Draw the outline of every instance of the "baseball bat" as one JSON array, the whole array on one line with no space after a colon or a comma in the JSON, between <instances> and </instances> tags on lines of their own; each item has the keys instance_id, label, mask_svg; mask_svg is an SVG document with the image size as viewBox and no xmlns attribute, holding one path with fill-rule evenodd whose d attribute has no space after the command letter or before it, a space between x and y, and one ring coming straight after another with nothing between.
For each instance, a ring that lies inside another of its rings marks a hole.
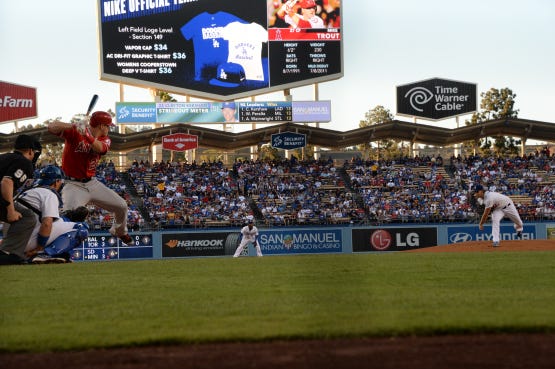
<instances>
[{"instance_id":1,"label":"baseball bat","mask_svg":"<svg viewBox=\"0 0 555 369\"><path fill-rule=\"evenodd\" d=\"M92 111L97 102L99 96L96 94L94 94L89 104L86 114L86 116L90 116L89 115Z\"/></svg>"}]
</instances>

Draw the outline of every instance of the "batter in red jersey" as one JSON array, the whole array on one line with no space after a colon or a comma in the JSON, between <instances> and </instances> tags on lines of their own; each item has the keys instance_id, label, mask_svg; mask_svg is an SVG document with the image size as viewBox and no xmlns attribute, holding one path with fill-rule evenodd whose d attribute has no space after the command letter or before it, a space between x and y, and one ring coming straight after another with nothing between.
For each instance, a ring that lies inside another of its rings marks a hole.
<instances>
[{"instance_id":1,"label":"batter in red jersey","mask_svg":"<svg viewBox=\"0 0 555 369\"><path fill-rule=\"evenodd\" d=\"M114 191L95 178L96 168L102 156L106 154L110 148L112 142L108 136L110 127L114 126L110 113L98 111L92 114L89 124L83 121L77 124L73 124L56 121L49 123L48 131L64 139L65 143L62 158L62 168L66 175L66 184L62 192L64 210L70 210L88 204L92 204L113 213L115 218L114 222L110 230L111 234L120 238L125 244L132 242L127 230L127 215L128 209L126 201Z\"/></svg>"},{"instance_id":2,"label":"batter in red jersey","mask_svg":"<svg viewBox=\"0 0 555 369\"><path fill-rule=\"evenodd\" d=\"M293 28L325 28L324 22L316 13L317 9L317 5L314 0L287 0L278 11L277 15ZM300 8L300 13L297 12Z\"/></svg>"}]
</instances>

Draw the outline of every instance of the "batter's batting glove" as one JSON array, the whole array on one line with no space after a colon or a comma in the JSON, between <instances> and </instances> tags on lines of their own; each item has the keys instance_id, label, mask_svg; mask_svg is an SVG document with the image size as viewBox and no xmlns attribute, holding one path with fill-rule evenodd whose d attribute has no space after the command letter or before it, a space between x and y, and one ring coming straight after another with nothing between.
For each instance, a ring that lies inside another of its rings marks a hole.
<instances>
[{"instance_id":1,"label":"batter's batting glove","mask_svg":"<svg viewBox=\"0 0 555 369\"><path fill-rule=\"evenodd\" d=\"M288 0L288 1L284 3L280 10L286 13L290 13L293 9L294 6L297 2L297 0Z\"/></svg>"},{"instance_id":2,"label":"batter's batting glove","mask_svg":"<svg viewBox=\"0 0 555 369\"><path fill-rule=\"evenodd\" d=\"M89 125L89 119L83 119L71 125L81 134L84 135Z\"/></svg>"}]
</instances>

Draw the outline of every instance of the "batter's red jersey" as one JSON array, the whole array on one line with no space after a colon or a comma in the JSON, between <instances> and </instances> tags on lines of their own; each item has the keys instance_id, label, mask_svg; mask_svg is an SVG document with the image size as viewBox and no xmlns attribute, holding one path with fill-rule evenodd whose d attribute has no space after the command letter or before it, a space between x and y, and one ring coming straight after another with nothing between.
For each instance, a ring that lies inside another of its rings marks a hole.
<instances>
[{"instance_id":1,"label":"batter's red jersey","mask_svg":"<svg viewBox=\"0 0 555 369\"><path fill-rule=\"evenodd\" d=\"M92 145L88 143L85 139L74 127L61 132L58 136L65 140L65 145L62 157L62 168L67 177L73 177L78 179L82 179L95 176L97 165L100 159L109 149L111 144L111 139L107 136L102 136L97 138L103 145L105 149L103 154L96 153L92 149Z\"/></svg>"}]
</instances>

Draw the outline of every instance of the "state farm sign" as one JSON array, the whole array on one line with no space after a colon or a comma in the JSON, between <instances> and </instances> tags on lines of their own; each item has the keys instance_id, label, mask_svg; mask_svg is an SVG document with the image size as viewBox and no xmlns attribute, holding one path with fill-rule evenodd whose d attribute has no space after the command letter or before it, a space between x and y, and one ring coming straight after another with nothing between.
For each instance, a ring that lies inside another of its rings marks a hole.
<instances>
[{"instance_id":1,"label":"state farm sign","mask_svg":"<svg viewBox=\"0 0 555 369\"><path fill-rule=\"evenodd\" d=\"M477 110L477 84L435 78L418 82L397 86L397 114L434 120L440 120L459 115L471 113Z\"/></svg>"},{"instance_id":2,"label":"state farm sign","mask_svg":"<svg viewBox=\"0 0 555 369\"><path fill-rule=\"evenodd\" d=\"M184 151L198 148L198 136L180 133L168 135L162 137L162 148L167 150L178 151Z\"/></svg>"},{"instance_id":3,"label":"state farm sign","mask_svg":"<svg viewBox=\"0 0 555 369\"><path fill-rule=\"evenodd\" d=\"M36 88L13 84L11 83L0 81L0 122L14 121L33 118L37 118L37 107Z\"/></svg>"}]
</instances>

